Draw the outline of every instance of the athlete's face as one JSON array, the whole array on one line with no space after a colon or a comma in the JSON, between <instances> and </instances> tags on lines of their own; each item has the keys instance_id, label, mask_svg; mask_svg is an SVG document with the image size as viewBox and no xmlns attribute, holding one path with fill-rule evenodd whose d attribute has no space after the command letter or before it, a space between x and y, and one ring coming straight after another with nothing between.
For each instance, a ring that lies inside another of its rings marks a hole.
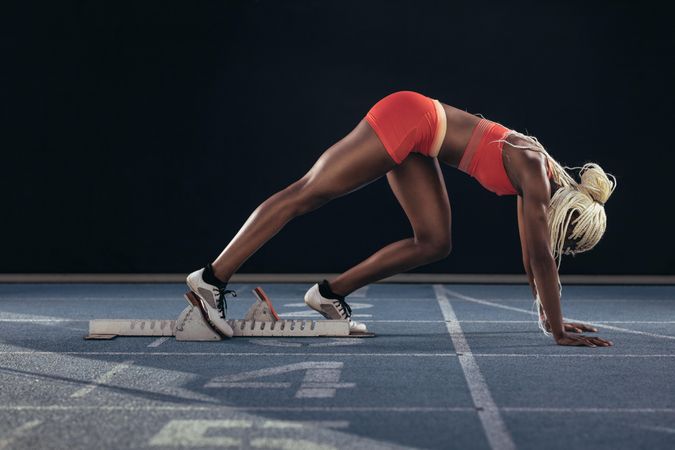
<instances>
[{"instance_id":1,"label":"athlete's face","mask_svg":"<svg viewBox=\"0 0 675 450\"><path fill-rule=\"evenodd\" d=\"M576 220L579 215L578 211L573 211L571 220L566 232L565 240L563 246L563 252L567 254L570 251L574 251L576 250L579 238L571 238L574 228L573 222Z\"/></svg>"},{"instance_id":2,"label":"athlete's face","mask_svg":"<svg viewBox=\"0 0 675 450\"><path fill-rule=\"evenodd\" d=\"M563 248L565 253L571 252L576 250L578 239L573 239L566 237ZM569 237L569 229L568 231L568 235Z\"/></svg>"}]
</instances>

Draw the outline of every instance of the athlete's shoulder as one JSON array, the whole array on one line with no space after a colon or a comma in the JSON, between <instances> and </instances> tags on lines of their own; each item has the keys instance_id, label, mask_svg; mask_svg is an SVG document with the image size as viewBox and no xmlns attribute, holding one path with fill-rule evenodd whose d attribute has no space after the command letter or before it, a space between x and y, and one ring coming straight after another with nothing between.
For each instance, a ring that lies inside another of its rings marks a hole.
<instances>
[{"instance_id":1,"label":"athlete's shoulder","mask_svg":"<svg viewBox=\"0 0 675 450\"><path fill-rule=\"evenodd\" d=\"M547 170L547 156L540 151L519 147L527 144L519 139L521 138L509 136L504 144L503 149L508 152L508 157L512 165L514 165L521 174L527 176L537 176L543 174L546 178Z\"/></svg>"}]
</instances>

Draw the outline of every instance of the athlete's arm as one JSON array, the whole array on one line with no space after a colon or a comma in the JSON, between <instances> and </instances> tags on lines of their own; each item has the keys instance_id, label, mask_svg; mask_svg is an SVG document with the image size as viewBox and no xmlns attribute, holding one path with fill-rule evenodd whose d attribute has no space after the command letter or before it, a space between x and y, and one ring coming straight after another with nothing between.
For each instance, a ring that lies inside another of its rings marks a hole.
<instances>
[{"instance_id":1,"label":"athlete's arm","mask_svg":"<svg viewBox=\"0 0 675 450\"><path fill-rule=\"evenodd\" d=\"M534 298L537 299L537 292L536 285L530 263L525 234L524 221L522 211L522 198L519 194L517 197L517 214L519 230L519 234L521 245L523 264ZM563 326L565 331L577 333L588 332L597 332L596 328L586 324L573 322L567 322L563 321ZM538 313L547 331L551 331L550 325L546 319L545 313L540 304L538 304Z\"/></svg>"},{"instance_id":2,"label":"athlete's arm","mask_svg":"<svg viewBox=\"0 0 675 450\"><path fill-rule=\"evenodd\" d=\"M520 242L521 246L522 259L524 268L534 299L537 299L537 292L536 285L530 263L525 234L525 229L522 208L522 198L519 194L517 197L517 216ZM547 331L550 331L550 327L548 323L544 312L539 302L537 305L537 311L541 320L544 324ZM568 330L565 322L564 326L567 331L577 331L575 330Z\"/></svg>"},{"instance_id":3,"label":"athlete's arm","mask_svg":"<svg viewBox=\"0 0 675 450\"><path fill-rule=\"evenodd\" d=\"M557 343L561 345L605 346L612 343L600 338L567 333L563 322L560 302L559 279L556 265L550 245L550 237L546 214L551 195L550 186L542 159L544 155L523 155L521 187L523 195L522 206L523 236L526 242L525 246L533 278L536 279L536 287L552 334Z\"/></svg>"},{"instance_id":4,"label":"athlete's arm","mask_svg":"<svg viewBox=\"0 0 675 450\"><path fill-rule=\"evenodd\" d=\"M527 276L529 285L530 285L534 298L538 297L537 296L536 286L534 280L534 276L531 269L526 239L522 207L522 198L519 194L517 197L517 215L519 234L522 256L522 260L525 272Z\"/></svg>"}]
</instances>

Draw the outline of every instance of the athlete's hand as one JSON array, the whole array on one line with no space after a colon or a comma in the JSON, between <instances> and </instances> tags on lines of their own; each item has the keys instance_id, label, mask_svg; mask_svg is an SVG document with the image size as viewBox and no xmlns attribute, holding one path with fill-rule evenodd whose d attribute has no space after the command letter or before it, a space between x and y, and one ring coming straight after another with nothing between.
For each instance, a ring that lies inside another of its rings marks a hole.
<instances>
[{"instance_id":1,"label":"athlete's hand","mask_svg":"<svg viewBox=\"0 0 675 450\"><path fill-rule=\"evenodd\" d=\"M597 328L582 323L568 322L563 322L564 331L573 333L592 332L598 332ZM549 321L545 320L544 324L547 331L551 332Z\"/></svg>"},{"instance_id":2,"label":"athlete's hand","mask_svg":"<svg viewBox=\"0 0 675 450\"><path fill-rule=\"evenodd\" d=\"M578 334L574 334L566 332L564 332L562 336L555 339L557 344L565 346L570 346L607 347L613 345L611 341L603 339L598 337L592 336L586 336Z\"/></svg>"}]
</instances>

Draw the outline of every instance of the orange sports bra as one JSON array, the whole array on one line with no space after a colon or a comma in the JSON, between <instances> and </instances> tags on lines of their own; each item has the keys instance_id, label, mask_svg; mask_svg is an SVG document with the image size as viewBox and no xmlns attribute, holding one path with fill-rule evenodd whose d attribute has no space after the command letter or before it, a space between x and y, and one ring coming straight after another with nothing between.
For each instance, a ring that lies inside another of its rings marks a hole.
<instances>
[{"instance_id":1,"label":"orange sports bra","mask_svg":"<svg viewBox=\"0 0 675 450\"><path fill-rule=\"evenodd\" d=\"M518 194L507 175L503 164L502 155L503 142L494 142L503 139L510 130L498 123L485 119L481 119L474 129L460 162L458 168L474 178L485 188L499 195L514 195ZM547 177L551 179L552 171L549 162L547 160Z\"/></svg>"}]
</instances>

